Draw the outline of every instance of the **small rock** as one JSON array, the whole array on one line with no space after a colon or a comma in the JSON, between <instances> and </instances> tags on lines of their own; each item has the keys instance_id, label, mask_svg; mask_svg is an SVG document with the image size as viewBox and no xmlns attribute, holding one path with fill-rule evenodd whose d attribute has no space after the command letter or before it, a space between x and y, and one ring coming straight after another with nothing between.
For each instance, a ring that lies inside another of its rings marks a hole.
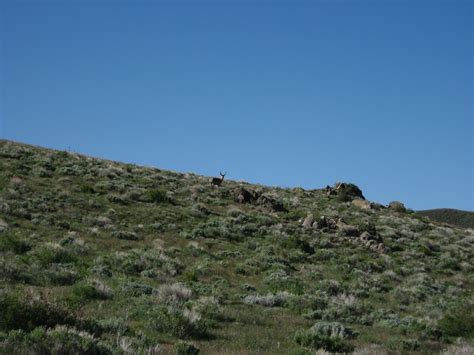
<instances>
[{"instance_id":1,"label":"small rock","mask_svg":"<svg viewBox=\"0 0 474 355\"><path fill-rule=\"evenodd\" d=\"M370 210L372 207L370 202L366 200L358 199L354 199L353 201L352 199L352 204L357 207L366 210Z\"/></svg>"},{"instance_id":2,"label":"small rock","mask_svg":"<svg viewBox=\"0 0 474 355\"><path fill-rule=\"evenodd\" d=\"M302 225L304 226L302 227L308 228L312 226L314 222L314 218L312 214L308 214L306 218L304 220Z\"/></svg>"},{"instance_id":3,"label":"small rock","mask_svg":"<svg viewBox=\"0 0 474 355\"><path fill-rule=\"evenodd\" d=\"M7 230L8 229L8 225L4 220L0 219L0 232L3 232Z\"/></svg>"},{"instance_id":4,"label":"small rock","mask_svg":"<svg viewBox=\"0 0 474 355\"><path fill-rule=\"evenodd\" d=\"M328 224L327 220L325 216L321 216L319 220L314 222L313 224L313 228L317 228L320 229L324 228L328 226Z\"/></svg>"},{"instance_id":5,"label":"small rock","mask_svg":"<svg viewBox=\"0 0 474 355\"><path fill-rule=\"evenodd\" d=\"M365 241L373 239L372 238L372 237L370 233L366 231L364 232L360 235L360 239Z\"/></svg>"},{"instance_id":6,"label":"small rock","mask_svg":"<svg viewBox=\"0 0 474 355\"><path fill-rule=\"evenodd\" d=\"M136 233L127 231L115 231L117 232L112 232L112 234L111 235L116 238L126 240L138 240L138 237Z\"/></svg>"},{"instance_id":7,"label":"small rock","mask_svg":"<svg viewBox=\"0 0 474 355\"><path fill-rule=\"evenodd\" d=\"M381 242L383 241L380 235L375 235L370 233L366 231L365 231L360 235L360 239L363 241L372 241Z\"/></svg>"},{"instance_id":8,"label":"small rock","mask_svg":"<svg viewBox=\"0 0 474 355\"><path fill-rule=\"evenodd\" d=\"M377 243L379 244L374 244L370 246L370 248L371 250L379 253L383 253L388 252L388 247L387 249L383 243Z\"/></svg>"},{"instance_id":9,"label":"small rock","mask_svg":"<svg viewBox=\"0 0 474 355\"><path fill-rule=\"evenodd\" d=\"M359 231L355 226L349 225L338 225L338 226L343 234L346 236L353 237L358 237L360 232Z\"/></svg>"},{"instance_id":10,"label":"small rock","mask_svg":"<svg viewBox=\"0 0 474 355\"><path fill-rule=\"evenodd\" d=\"M257 192L253 190L248 190L242 187L240 187L235 190L235 200L240 203L251 203L257 200L259 196Z\"/></svg>"},{"instance_id":11,"label":"small rock","mask_svg":"<svg viewBox=\"0 0 474 355\"><path fill-rule=\"evenodd\" d=\"M0 202L0 212L2 212L6 214L10 214L11 210L10 205L8 203L4 202Z\"/></svg>"},{"instance_id":12,"label":"small rock","mask_svg":"<svg viewBox=\"0 0 474 355\"><path fill-rule=\"evenodd\" d=\"M101 227L105 227L107 225L113 224L110 218L103 216L101 216L97 218L96 223L97 225Z\"/></svg>"},{"instance_id":13,"label":"small rock","mask_svg":"<svg viewBox=\"0 0 474 355\"><path fill-rule=\"evenodd\" d=\"M285 212L287 211L283 204L279 201L269 196L265 195L261 195L257 200L256 202L257 204L265 207L276 212Z\"/></svg>"},{"instance_id":14,"label":"small rock","mask_svg":"<svg viewBox=\"0 0 474 355\"><path fill-rule=\"evenodd\" d=\"M10 182L14 185L18 185L22 183L24 181L20 178L15 176L10 178Z\"/></svg>"},{"instance_id":15,"label":"small rock","mask_svg":"<svg viewBox=\"0 0 474 355\"><path fill-rule=\"evenodd\" d=\"M337 229L337 223L335 219L322 216L319 220L313 223L313 228L321 229L324 230L329 231Z\"/></svg>"}]
</instances>

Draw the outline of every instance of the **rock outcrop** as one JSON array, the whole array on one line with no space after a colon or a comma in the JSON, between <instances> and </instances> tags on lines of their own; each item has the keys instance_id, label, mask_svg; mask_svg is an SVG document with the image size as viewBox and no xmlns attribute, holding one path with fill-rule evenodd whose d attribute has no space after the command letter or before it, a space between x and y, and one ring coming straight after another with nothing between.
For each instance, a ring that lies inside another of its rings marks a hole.
<instances>
[{"instance_id":1,"label":"rock outcrop","mask_svg":"<svg viewBox=\"0 0 474 355\"><path fill-rule=\"evenodd\" d=\"M402 202L397 201L393 201L388 204L388 208L396 212L406 212L406 208Z\"/></svg>"},{"instance_id":2,"label":"rock outcrop","mask_svg":"<svg viewBox=\"0 0 474 355\"><path fill-rule=\"evenodd\" d=\"M250 189L246 189L242 187L240 187L235 190L234 194L235 198L234 198L236 202L243 203L247 203L256 205L264 207L272 211L277 212L285 212L288 210L284 207L283 203L274 198L270 196L265 194L261 194L254 190Z\"/></svg>"},{"instance_id":3,"label":"rock outcrop","mask_svg":"<svg viewBox=\"0 0 474 355\"><path fill-rule=\"evenodd\" d=\"M360 199L365 200L365 198L362 193L362 192L356 185L351 183L337 182L332 187L328 186L325 188L327 196L336 196L345 201L351 201L355 199Z\"/></svg>"}]
</instances>

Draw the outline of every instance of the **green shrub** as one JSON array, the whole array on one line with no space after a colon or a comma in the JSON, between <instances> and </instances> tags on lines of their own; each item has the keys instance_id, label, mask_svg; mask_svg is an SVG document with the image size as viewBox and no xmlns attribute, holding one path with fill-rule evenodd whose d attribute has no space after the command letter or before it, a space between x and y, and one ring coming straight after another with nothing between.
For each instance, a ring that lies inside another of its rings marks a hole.
<instances>
[{"instance_id":1,"label":"green shrub","mask_svg":"<svg viewBox=\"0 0 474 355\"><path fill-rule=\"evenodd\" d=\"M5 257L0 255L0 278L5 279L11 281L32 284L39 285L37 284L42 284L42 278L37 274L37 270L31 268L26 264L19 257L6 254L9 256Z\"/></svg>"},{"instance_id":2,"label":"green shrub","mask_svg":"<svg viewBox=\"0 0 474 355\"><path fill-rule=\"evenodd\" d=\"M312 318L311 313L318 310L325 309L328 304L328 297L309 295L311 294L306 294L297 297L293 297L288 300L288 308L300 314L304 314L304 317L310 319L320 319L321 317Z\"/></svg>"},{"instance_id":3,"label":"green shrub","mask_svg":"<svg viewBox=\"0 0 474 355\"><path fill-rule=\"evenodd\" d=\"M18 330L10 331L3 340L0 350L6 354L24 354L47 355L52 354L61 355L74 354L99 355L114 354L113 347L107 345L95 338L90 334L76 329L63 326L57 326L47 330L42 327L36 328L29 333L22 330Z\"/></svg>"},{"instance_id":4,"label":"green shrub","mask_svg":"<svg viewBox=\"0 0 474 355\"><path fill-rule=\"evenodd\" d=\"M194 310L198 311L201 315L207 319L223 319L223 314L222 314L218 298L213 296L206 296L198 299L195 303L193 307Z\"/></svg>"},{"instance_id":5,"label":"green shrub","mask_svg":"<svg viewBox=\"0 0 474 355\"><path fill-rule=\"evenodd\" d=\"M95 191L93 187L89 185L85 184L81 184L80 189L81 192L84 193L95 193Z\"/></svg>"},{"instance_id":6,"label":"green shrub","mask_svg":"<svg viewBox=\"0 0 474 355\"><path fill-rule=\"evenodd\" d=\"M127 240L135 240L135 241L139 239L136 233L127 231L116 231L112 232L111 236L118 239Z\"/></svg>"},{"instance_id":7,"label":"green shrub","mask_svg":"<svg viewBox=\"0 0 474 355\"><path fill-rule=\"evenodd\" d=\"M58 244L49 243L42 246L34 251L34 254L42 266L46 266L53 263L74 263L77 259L72 251L63 247Z\"/></svg>"},{"instance_id":8,"label":"green shrub","mask_svg":"<svg viewBox=\"0 0 474 355\"><path fill-rule=\"evenodd\" d=\"M31 242L16 235L8 233L7 235L3 235L0 239L0 252L11 251L17 254L24 254L32 249L32 245Z\"/></svg>"},{"instance_id":9,"label":"green shrub","mask_svg":"<svg viewBox=\"0 0 474 355\"><path fill-rule=\"evenodd\" d=\"M447 336L458 337L470 337L474 336L474 308L473 303L466 300L462 300L459 304L447 310L443 318L439 321L438 326L442 333Z\"/></svg>"},{"instance_id":10,"label":"green shrub","mask_svg":"<svg viewBox=\"0 0 474 355\"><path fill-rule=\"evenodd\" d=\"M48 283L54 285L72 285L79 279L79 275L76 271L61 267L63 264L54 264L53 263L54 267L45 271L45 275Z\"/></svg>"},{"instance_id":11,"label":"green shrub","mask_svg":"<svg viewBox=\"0 0 474 355\"><path fill-rule=\"evenodd\" d=\"M304 285L300 280L292 278L288 278L290 279L282 280L275 280L268 283L270 291L274 292L285 291L295 295L303 295L304 293Z\"/></svg>"},{"instance_id":12,"label":"green shrub","mask_svg":"<svg viewBox=\"0 0 474 355\"><path fill-rule=\"evenodd\" d=\"M112 298L112 293L111 289L101 282L96 280L95 280L85 284L76 285L73 290L73 294L76 301L82 302L90 300L103 300L107 299Z\"/></svg>"},{"instance_id":13,"label":"green shrub","mask_svg":"<svg viewBox=\"0 0 474 355\"><path fill-rule=\"evenodd\" d=\"M317 349L322 349L331 352L345 353L354 351L354 347L350 344L339 338L332 337L328 336L324 336L306 331L298 331L295 336L295 341L300 345L305 347L309 347Z\"/></svg>"},{"instance_id":14,"label":"green shrub","mask_svg":"<svg viewBox=\"0 0 474 355\"><path fill-rule=\"evenodd\" d=\"M374 236L377 235L377 232L375 224L371 221L368 221L360 223L357 226L357 228L360 232L361 235L363 232L367 232L370 234Z\"/></svg>"},{"instance_id":15,"label":"green shrub","mask_svg":"<svg viewBox=\"0 0 474 355\"><path fill-rule=\"evenodd\" d=\"M352 338L356 336L352 329L345 327L340 323L336 322L322 322L322 321L314 324L310 329L296 332L295 341L299 344L306 347L311 347L317 349L323 349L332 352L349 352L353 351L354 347L343 340L347 338Z\"/></svg>"},{"instance_id":16,"label":"green shrub","mask_svg":"<svg viewBox=\"0 0 474 355\"><path fill-rule=\"evenodd\" d=\"M287 301L291 296L288 292L278 292L277 294L273 294L269 293L266 295L248 295L244 298L243 302L246 304L256 304L261 305L267 307L281 307L285 305Z\"/></svg>"},{"instance_id":17,"label":"green shrub","mask_svg":"<svg viewBox=\"0 0 474 355\"><path fill-rule=\"evenodd\" d=\"M370 312L370 307L359 303L349 304L340 303L336 304L332 304L320 312L320 316L322 320L329 321L339 321L351 323L366 324L370 323L370 319L364 316Z\"/></svg>"},{"instance_id":18,"label":"green shrub","mask_svg":"<svg viewBox=\"0 0 474 355\"><path fill-rule=\"evenodd\" d=\"M150 202L161 203L165 203L170 202L170 200L167 195L166 191L165 191L161 189L152 189L147 191L145 195L146 199Z\"/></svg>"},{"instance_id":19,"label":"green shrub","mask_svg":"<svg viewBox=\"0 0 474 355\"><path fill-rule=\"evenodd\" d=\"M132 249L130 252L117 254L115 255L114 260L117 264L118 269L128 274L137 274L146 271L152 272L158 268L163 268L174 274L180 273L183 267L176 261L164 255L159 251L151 249Z\"/></svg>"},{"instance_id":20,"label":"green shrub","mask_svg":"<svg viewBox=\"0 0 474 355\"><path fill-rule=\"evenodd\" d=\"M24 302L19 300L17 296L9 294L4 294L0 296L0 331L8 331L17 329L21 329L26 331L30 331L39 326L52 327L60 324L65 325L74 325L75 319L70 312L51 303L35 301L33 302Z\"/></svg>"},{"instance_id":21,"label":"green shrub","mask_svg":"<svg viewBox=\"0 0 474 355\"><path fill-rule=\"evenodd\" d=\"M320 281L316 287L317 287L317 289L325 292L330 295L335 296L337 295L345 292L345 288L339 281L335 280L323 280L321 281Z\"/></svg>"},{"instance_id":22,"label":"green shrub","mask_svg":"<svg viewBox=\"0 0 474 355\"><path fill-rule=\"evenodd\" d=\"M298 221L298 220L306 217L307 213L307 211L297 209L293 209L289 208L289 210L285 216L287 220L294 221Z\"/></svg>"},{"instance_id":23,"label":"green shrub","mask_svg":"<svg viewBox=\"0 0 474 355\"><path fill-rule=\"evenodd\" d=\"M200 350L192 344L190 343L179 341L181 342L176 343L174 347L174 351L176 355L195 355L199 354Z\"/></svg>"},{"instance_id":24,"label":"green shrub","mask_svg":"<svg viewBox=\"0 0 474 355\"><path fill-rule=\"evenodd\" d=\"M415 339L406 339L402 340L402 348L405 350L414 351L419 349L420 347L421 346L419 341Z\"/></svg>"},{"instance_id":25,"label":"green shrub","mask_svg":"<svg viewBox=\"0 0 474 355\"><path fill-rule=\"evenodd\" d=\"M282 239L281 246L286 249L298 249L305 253L309 254L313 254L314 253L314 249L308 241L304 239L300 236L294 235L290 235L288 238Z\"/></svg>"},{"instance_id":26,"label":"green shrub","mask_svg":"<svg viewBox=\"0 0 474 355\"><path fill-rule=\"evenodd\" d=\"M133 297L137 297L145 294L148 295L152 294L153 290L153 287L149 285L136 282L127 282L122 285L121 288L124 293Z\"/></svg>"},{"instance_id":27,"label":"green shrub","mask_svg":"<svg viewBox=\"0 0 474 355\"><path fill-rule=\"evenodd\" d=\"M173 284L166 284L161 286L158 290L158 296L157 298L160 303L169 306L182 306L186 302L191 299L192 295L192 290L185 285L181 283L175 283Z\"/></svg>"},{"instance_id":28,"label":"green shrub","mask_svg":"<svg viewBox=\"0 0 474 355\"><path fill-rule=\"evenodd\" d=\"M156 330L175 336L181 339L196 338L196 339L208 337L208 327L206 322L202 319L200 315L186 309L182 310L171 307L160 307L154 314L152 322Z\"/></svg>"}]
</instances>

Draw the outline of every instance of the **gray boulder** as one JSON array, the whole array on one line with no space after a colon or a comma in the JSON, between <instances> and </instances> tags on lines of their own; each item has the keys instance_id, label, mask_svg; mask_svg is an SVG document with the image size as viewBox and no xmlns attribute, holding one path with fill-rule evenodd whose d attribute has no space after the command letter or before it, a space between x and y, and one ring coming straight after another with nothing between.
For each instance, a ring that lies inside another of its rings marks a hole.
<instances>
[{"instance_id":1,"label":"gray boulder","mask_svg":"<svg viewBox=\"0 0 474 355\"><path fill-rule=\"evenodd\" d=\"M314 222L314 218L312 214L308 214L306 218L304 220L302 225L306 228L310 228L313 224Z\"/></svg>"}]
</instances>

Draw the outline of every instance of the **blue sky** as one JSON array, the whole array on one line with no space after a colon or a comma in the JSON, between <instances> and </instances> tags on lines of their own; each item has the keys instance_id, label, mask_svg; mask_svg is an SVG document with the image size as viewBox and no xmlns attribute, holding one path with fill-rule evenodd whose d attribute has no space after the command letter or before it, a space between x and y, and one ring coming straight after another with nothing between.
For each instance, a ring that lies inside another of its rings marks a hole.
<instances>
[{"instance_id":1,"label":"blue sky","mask_svg":"<svg viewBox=\"0 0 474 355\"><path fill-rule=\"evenodd\" d=\"M230 178L271 185L316 188L339 181L351 181L360 186L367 198L384 203L397 199L414 209L445 207L474 210L474 114L473 1L465 1L83 1L3 0L0 5L0 137L58 149L68 149L90 155L179 171L213 175L224 169Z\"/></svg>"}]
</instances>

